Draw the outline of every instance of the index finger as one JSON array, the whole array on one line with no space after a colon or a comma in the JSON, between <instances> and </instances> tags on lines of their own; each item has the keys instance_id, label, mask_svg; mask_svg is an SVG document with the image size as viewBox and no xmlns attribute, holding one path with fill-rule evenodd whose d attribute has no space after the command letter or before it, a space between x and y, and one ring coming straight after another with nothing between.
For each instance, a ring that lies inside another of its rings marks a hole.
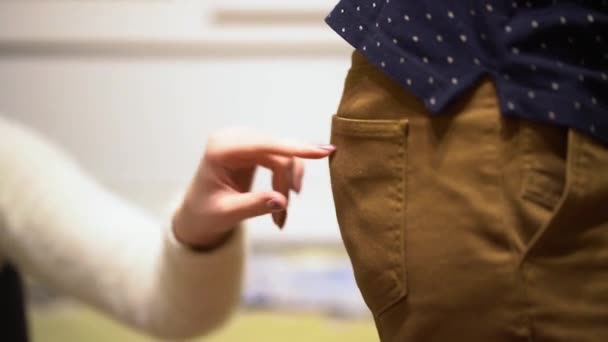
<instances>
[{"instance_id":1,"label":"index finger","mask_svg":"<svg viewBox=\"0 0 608 342\"><path fill-rule=\"evenodd\" d=\"M332 154L336 150L335 146L327 144L328 145L307 145L301 144L301 145L285 143L276 141L272 142L258 144L235 146L231 152L246 155L258 155L267 154L278 155L288 157L296 157L306 159L319 159L324 158Z\"/></svg>"},{"instance_id":2,"label":"index finger","mask_svg":"<svg viewBox=\"0 0 608 342\"><path fill-rule=\"evenodd\" d=\"M237 155L241 157L251 157L268 154L272 154L289 157L297 157L307 159L319 159L327 157L336 150L335 146L328 144L317 145L300 143L291 141L271 138L260 134L241 130L229 130L221 133L210 139L208 146L208 152L212 154L216 153L226 156L232 156Z\"/></svg>"}]
</instances>

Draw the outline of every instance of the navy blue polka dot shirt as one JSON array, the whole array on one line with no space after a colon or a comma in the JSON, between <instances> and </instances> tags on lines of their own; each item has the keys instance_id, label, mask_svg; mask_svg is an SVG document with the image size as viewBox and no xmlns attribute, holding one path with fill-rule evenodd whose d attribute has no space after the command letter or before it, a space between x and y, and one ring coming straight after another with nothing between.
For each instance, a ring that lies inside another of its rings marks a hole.
<instances>
[{"instance_id":1,"label":"navy blue polka dot shirt","mask_svg":"<svg viewBox=\"0 0 608 342\"><path fill-rule=\"evenodd\" d=\"M608 0L515 0L511 1L499 0L424 1L416 0L341 0L326 20L330 27L378 67L421 99L432 113L439 114L460 95L468 91L482 78L488 76L496 83L502 114L574 128L608 144Z\"/></svg>"}]
</instances>

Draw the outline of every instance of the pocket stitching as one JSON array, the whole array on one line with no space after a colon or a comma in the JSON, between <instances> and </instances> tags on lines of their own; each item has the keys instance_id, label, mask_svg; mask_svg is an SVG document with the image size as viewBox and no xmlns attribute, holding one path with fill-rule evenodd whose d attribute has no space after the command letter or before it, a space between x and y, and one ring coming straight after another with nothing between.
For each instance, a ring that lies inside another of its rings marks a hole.
<instances>
[{"instance_id":1,"label":"pocket stitching","mask_svg":"<svg viewBox=\"0 0 608 342\"><path fill-rule=\"evenodd\" d=\"M401 175L401 180L397 194L399 196L396 207L399 214L396 222L393 222L394 228L394 235L398 238L399 244L399 255L397 255L397 260L393 260L394 266L400 270L401 274L394 275L400 281L400 289L399 294L396 298L379 308L377 316L381 315L405 297L408 291L407 288L406 247L406 232L407 226L406 222L407 198L407 177L406 170L408 163L407 156L408 158L407 149L408 144L407 137L407 130L404 129L396 158L399 162L395 163L395 167ZM407 121L403 124L408 127Z\"/></svg>"},{"instance_id":2,"label":"pocket stitching","mask_svg":"<svg viewBox=\"0 0 608 342\"><path fill-rule=\"evenodd\" d=\"M332 130L334 134L339 134L343 135L369 137L398 137L407 136L408 121L407 119L395 120L372 120L350 119L334 115Z\"/></svg>"},{"instance_id":3,"label":"pocket stitching","mask_svg":"<svg viewBox=\"0 0 608 342\"><path fill-rule=\"evenodd\" d=\"M553 210L562 196L563 190L563 186L549 177L533 170L531 170L529 174L526 176L522 191L522 198L541 206L549 210Z\"/></svg>"},{"instance_id":4,"label":"pocket stitching","mask_svg":"<svg viewBox=\"0 0 608 342\"><path fill-rule=\"evenodd\" d=\"M399 176L400 181L397 187L392 187L396 190L389 194L388 198L392 199L394 210L397 214L395 219L389 225L391 231L389 237L398 239L395 253L391 253L387 260L390 266L390 278L395 279L397 290L393 298L382 304L382 300L377 301L372 298L369 306L374 308L374 315L379 316L407 296L407 275L405 243L406 230L407 182L407 142L409 123L407 119L385 120L347 119L334 114L332 129L332 134L357 137L372 138L376 137L387 138L398 138L398 149L393 155L390 167L394 169ZM376 306L374 302L382 305Z\"/></svg>"}]
</instances>

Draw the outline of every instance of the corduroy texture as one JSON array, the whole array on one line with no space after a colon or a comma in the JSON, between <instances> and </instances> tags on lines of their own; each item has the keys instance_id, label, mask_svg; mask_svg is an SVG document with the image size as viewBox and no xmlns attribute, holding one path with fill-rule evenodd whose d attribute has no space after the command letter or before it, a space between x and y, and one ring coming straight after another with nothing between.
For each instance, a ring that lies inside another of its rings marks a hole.
<instances>
[{"instance_id":1,"label":"corduroy texture","mask_svg":"<svg viewBox=\"0 0 608 342\"><path fill-rule=\"evenodd\" d=\"M501 116L494 85L486 79L444 116L432 116L417 99L366 61L362 55L355 53L338 113L333 119L332 142L338 148L330 162L333 192L342 235L364 298L374 315L381 341L557 341L608 341L608 190L608 147L572 130Z\"/></svg>"}]
</instances>

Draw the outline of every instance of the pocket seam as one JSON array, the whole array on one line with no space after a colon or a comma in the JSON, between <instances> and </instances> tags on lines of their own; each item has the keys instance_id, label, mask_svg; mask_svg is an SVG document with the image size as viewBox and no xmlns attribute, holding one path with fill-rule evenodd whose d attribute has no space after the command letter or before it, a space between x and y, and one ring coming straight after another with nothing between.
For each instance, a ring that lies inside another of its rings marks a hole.
<instances>
[{"instance_id":1,"label":"pocket seam","mask_svg":"<svg viewBox=\"0 0 608 342\"><path fill-rule=\"evenodd\" d=\"M522 198L528 200L549 210L553 210L562 196L563 190L563 186L549 177L540 172L535 171L531 171L526 177L522 192Z\"/></svg>"},{"instance_id":2,"label":"pocket seam","mask_svg":"<svg viewBox=\"0 0 608 342\"><path fill-rule=\"evenodd\" d=\"M383 270L390 273L390 278L396 279L396 292L392 298L387 298L385 302L381 300L370 299L370 307L376 317L380 316L397 303L406 297L408 292L406 258L406 227L407 195L408 135L409 121L405 119L383 120L351 119L342 117L334 114L332 125L332 134L337 135L368 138L386 138L390 140L399 139L397 150L392 159L386 161L391 163L390 167L398 173L400 181L397 190L390 192L387 197L393 199L396 203L392 209L398 212L398 216L390 225L392 231L388 236L398 240L396 253L390 253L391 257L384 259L391 265L389 270Z\"/></svg>"},{"instance_id":3,"label":"pocket seam","mask_svg":"<svg viewBox=\"0 0 608 342\"><path fill-rule=\"evenodd\" d=\"M333 133L342 135L368 137L407 137L408 121L407 119L394 120L374 120L352 119L341 117L335 114L333 117L332 129Z\"/></svg>"},{"instance_id":4,"label":"pocket seam","mask_svg":"<svg viewBox=\"0 0 608 342\"><path fill-rule=\"evenodd\" d=\"M395 260L395 264L399 269L401 273L395 276L400 277L401 285L399 296L389 302L379 309L377 316L380 316L394 305L407 296L408 292L408 282L407 284L408 275L407 271L406 246L407 240L406 233L407 226L406 217L408 202L407 198L408 194L408 179L406 170L409 164L408 159L408 133L409 121L403 120L398 120L402 134L397 156L401 162L396 164L397 169L401 175L400 190L398 199L400 204L399 209L400 216L396 224L395 230L395 234L399 242L399 259Z\"/></svg>"}]
</instances>

